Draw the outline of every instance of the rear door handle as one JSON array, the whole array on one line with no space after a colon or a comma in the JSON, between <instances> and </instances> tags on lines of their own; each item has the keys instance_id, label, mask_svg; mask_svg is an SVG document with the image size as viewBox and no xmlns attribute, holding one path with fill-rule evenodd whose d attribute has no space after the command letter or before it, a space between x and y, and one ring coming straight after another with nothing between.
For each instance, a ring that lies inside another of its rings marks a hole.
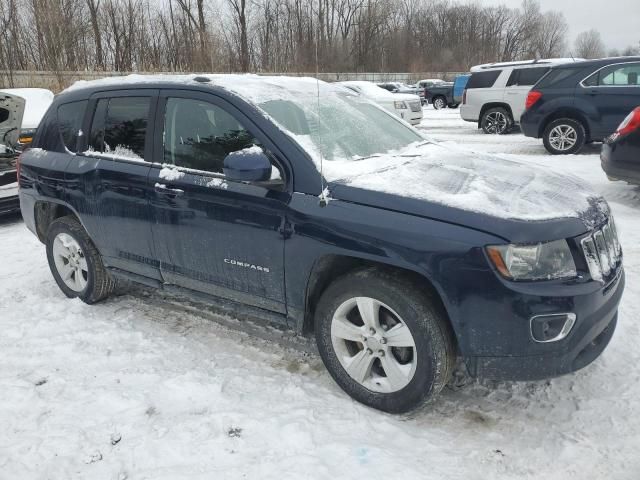
<instances>
[{"instance_id":1,"label":"rear door handle","mask_svg":"<svg viewBox=\"0 0 640 480\"><path fill-rule=\"evenodd\" d=\"M163 195L172 196L180 196L184 194L184 190L177 188L171 188L164 184L156 183L154 187L154 191L159 194Z\"/></svg>"}]
</instances>

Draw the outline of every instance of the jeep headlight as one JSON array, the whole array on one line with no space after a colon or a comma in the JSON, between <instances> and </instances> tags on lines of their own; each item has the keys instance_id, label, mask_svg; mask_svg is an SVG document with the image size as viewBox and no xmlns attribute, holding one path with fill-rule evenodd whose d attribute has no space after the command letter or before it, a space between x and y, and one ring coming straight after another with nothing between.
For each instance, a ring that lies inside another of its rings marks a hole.
<instances>
[{"instance_id":1,"label":"jeep headlight","mask_svg":"<svg viewBox=\"0 0 640 480\"><path fill-rule=\"evenodd\" d=\"M395 108L398 109L407 109L407 106L405 102L403 101L395 101L394 104Z\"/></svg>"},{"instance_id":2,"label":"jeep headlight","mask_svg":"<svg viewBox=\"0 0 640 480\"><path fill-rule=\"evenodd\" d=\"M574 260L566 240L559 240L531 245L496 245L485 247L491 261L502 276L514 280L545 280L576 277L577 273Z\"/></svg>"}]
</instances>

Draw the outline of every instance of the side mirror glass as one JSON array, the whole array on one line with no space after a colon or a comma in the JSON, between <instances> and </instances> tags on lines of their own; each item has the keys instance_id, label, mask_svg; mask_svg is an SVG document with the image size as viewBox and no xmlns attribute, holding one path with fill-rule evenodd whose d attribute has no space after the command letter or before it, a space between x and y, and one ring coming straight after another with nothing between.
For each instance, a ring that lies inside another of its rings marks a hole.
<instances>
[{"instance_id":1,"label":"side mirror glass","mask_svg":"<svg viewBox=\"0 0 640 480\"><path fill-rule=\"evenodd\" d=\"M230 181L249 182L260 182L269 180L272 172L272 166L269 159L259 146L254 145L238 151L232 152L225 157L223 167L224 174Z\"/></svg>"}]
</instances>

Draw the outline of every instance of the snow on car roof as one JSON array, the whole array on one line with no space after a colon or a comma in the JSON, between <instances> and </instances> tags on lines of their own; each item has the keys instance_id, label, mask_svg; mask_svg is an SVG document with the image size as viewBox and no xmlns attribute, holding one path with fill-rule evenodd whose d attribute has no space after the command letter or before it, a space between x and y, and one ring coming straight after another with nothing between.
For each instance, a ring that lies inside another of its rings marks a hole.
<instances>
[{"instance_id":1,"label":"snow on car roof","mask_svg":"<svg viewBox=\"0 0 640 480\"><path fill-rule=\"evenodd\" d=\"M254 103L261 103L269 100L288 99L292 95L316 95L318 88L321 93L344 93L343 88L311 77L265 76L253 74L156 74L148 75L133 74L125 76L106 77L102 79L87 81L82 80L76 82L64 91L63 93L84 88L95 88L145 84L178 83L203 86L217 86L236 94ZM207 78L209 82L196 80Z\"/></svg>"},{"instance_id":2,"label":"snow on car roof","mask_svg":"<svg viewBox=\"0 0 640 480\"><path fill-rule=\"evenodd\" d=\"M26 102L22 122L21 128L37 128L42 118L53 101L54 95L50 90L38 88L11 88L7 89L0 89L0 92L6 93L24 98Z\"/></svg>"},{"instance_id":3,"label":"snow on car roof","mask_svg":"<svg viewBox=\"0 0 640 480\"><path fill-rule=\"evenodd\" d=\"M513 66L550 66L581 61L585 60L581 58L553 58L549 59L545 59L529 60L517 61L501 62L482 64L471 67L470 71L475 72L497 68L503 68Z\"/></svg>"}]
</instances>

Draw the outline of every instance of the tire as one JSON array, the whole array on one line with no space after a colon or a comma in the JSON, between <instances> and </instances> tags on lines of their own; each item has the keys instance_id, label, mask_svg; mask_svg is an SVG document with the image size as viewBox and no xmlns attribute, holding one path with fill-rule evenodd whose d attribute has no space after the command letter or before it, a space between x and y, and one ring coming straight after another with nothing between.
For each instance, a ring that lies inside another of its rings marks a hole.
<instances>
[{"instance_id":1,"label":"tire","mask_svg":"<svg viewBox=\"0 0 640 480\"><path fill-rule=\"evenodd\" d=\"M508 110L502 107L495 107L486 110L482 115L480 122L480 126L485 134L507 134L513 126L513 120Z\"/></svg>"},{"instance_id":2,"label":"tire","mask_svg":"<svg viewBox=\"0 0 640 480\"><path fill-rule=\"evenodd\" d=\"M456 358L452 332L445 314L436 302L409 281L374 268L352 272L334 281L321 296L315 312L315 336L320 355L329 373L342 389L354 399L368 406L390 413L408 412L420 406L439 393L446 384L453 370ZM365 322L361 310L379 313L379 319ZM370 329L372 324L376 330L374 335ZM341 335L352 338L346 341ZM353 365L363 368L348 368Z\"/></svg>"},{"instance_id":3,"label":"tire","mask_svg":"<svg viewBox=\"0 0 640 480\"><path fill-rule=\"evenodd\" d=\"M433 108L437 110L445 108L447 105L446 99L441 96L437 96L432 99Z\"/></svg>"},{"instance_id":4,"label":"tire","mask_svg":"<svg viewBox=\"0 0 640 480\"><path fill-rule=\"evenodd\" d=\"M100 255L87 233L77 219L71 216L66 216L54 220L49 227L45 241L48 263L54 278L59 287L68 298L79 298L87 304L92 304L100 301L108 297L115 287L115 282L105 269Z\"/></svg>"},{"instance_id":5,"label":"tire","mask_svg":"<svg viewBox=\"0 0 640 480\"><path fill-rule=\"evenodd\" d=\"M548 152L554 155L573 154L580 151L586 142L586 134L584 126L580 121L569 118L560 118L549 123L545 128L543 135L543 142L545 147Z\"/></svg>"}]
</instances>

